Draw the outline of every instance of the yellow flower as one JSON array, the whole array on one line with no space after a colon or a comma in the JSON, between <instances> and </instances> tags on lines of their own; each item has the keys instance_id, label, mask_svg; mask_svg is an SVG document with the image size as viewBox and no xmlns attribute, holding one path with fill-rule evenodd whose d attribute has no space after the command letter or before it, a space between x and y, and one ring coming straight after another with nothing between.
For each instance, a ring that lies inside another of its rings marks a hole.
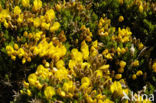
<instances>
[{"instance_id":1,"label":"yellow flower","mask_svg":"<svg viewBox=\"0 0 156 103\"><path fill-rule=\"evenodd\" d=\"M4 9L0 11L0 19L4 19L2 21L6 18L11 18L9 10L5 9Z\"/></svg>"},{"instance_id":2,"label":"yellow flower","mask_svg":"<svg viewBox=\"0 0 156 103\"><path fill-rule=\"evenodd\" d=\"M28 57L27 60L29 62L31 62L31 57Z\"/></svg>"},{"instance_id":3,"label":"yellow flower","mask_svg":"<svg viewBox=\"0 0 156 103\"><path fill-rule=\"evenodd\" d=\"M132 77L133 81L134 80L137 78L136 74L133 74Z\"/></svg>"},{"instance_id":4,"label":"yellow flower","mask_svg":"<svg viewBox=\"0 0 156 103\"><path fill-rule=\"evenodd\" d=\"M131 64L135 67L139 66L139 62L140 61L136 60Z\"/></svg>"},{"instance_id":5,"label":"yellow flower","mask_svg":"<svg viewBox=\"0 0 156 103\"><path fill-rule=\"evenodd\" d=\"M81 63L81 67L82 69L86 68L86 69L90 68L90 63L86 62L82 62L84 63Z\"/></svg>"},{"instance_id":6,"label":"yellow flower","mask_svg":"<svg viewBox=\"0 0 156 103\"><path fill-rule=\"evenodd\" d=\"M88 77L83 77L81 80L81 85L82 83L81 88L87 88L90 84L91 81L90 80Z\"/></svg>"},{"instance_id":7,"label":"yellow flower","mask_svg":"<svg viewBox=\"0 0 156 103\"><path fill-rule=\"evenodd\" d=\"M142 3L139 7L139 12L142 13L143 12L143 8Z\"/></svg>"},{"instance_id":8,"label":"yellow flower","mask_svg":"<svg viewBox=\"0 0 156 103\"><path fill-rule=\"evenodd\" d=\"M29 82L28 84L25 80L23 83L23 84L25 88L28 88L29 86Z\"/></svg>"},{"instance_id":9,"label":"yellow flower","mask_svg":"<svg viewBox=\"0 0 156 103\"><path fill-rule=\"evenodd\" d=\"M7 21L5 19L4 23L4 27L7 28L9 27L9 25Z\"/></svg>"},{"instance_id":10,"label":"yellow flower","mask_svg":"<svg viewBox=\"0 0 156 103\"><path fill-rule=\"evenodd\" d=\"M102 36L108 36L108 32L104 32L103 34L103 32L99 35Z\"/></svg>"},{"instance_id":11,"label":"yellow flower","mask_svg":"<svg viewBox=\"0 0 156 103\"><path fill-rule=\"evenodd\" d=\"M43 32L41 31L37 32L34 36L34 38L36 41L40 40L41 36Z\"/></svg>"},{"instance_id":12,"label":"yellow flower","mask_svg":"<svg viewBox=\"0 0 156 103\"><path fill-rule=\"evenodd\" d=\"M16 60L16 56L12 55L11 54L11 58L14 62Z\"/></svg>"},{"instance_id":13,"label":"yellow flower","mask_svg":"<svg viewBox=\"0 0 156 103\"><path fill-rule=\"evenodd\" d=\"M34 18L33 17L27 18L26 22L27 21L29 23L33 23Z\"/></svg>"},{"instance_id":14,"label":"yellow flower","mask_svg":"<svg viewBox=\"0 0 156 103\"><path fill-rule=\"evenodd\" d=\"M152 68L155 73L156 71L156 61L154 64L153 62Z\"/></svg>"},{"instance_id":15,"label":"yellow flower","mask_svg":"<svg viewBox=\"0 0 156 103\"><path fill-rule=\"evenodd\" d=\"M23 34L23 36L28 37L28 32L26 30Z\"/></svg>"},{"instance_id":16,"label":"yellow flower","mask_svg":"<svg viewBox=\"0 0 156 103\"><path fill-rule=\"evenodd\" d=\"M121 48L121 52L123 55L126 51L126 49L125 48Z\"/></svg>"},{"instance_id":17,"label":"yellow flower","mask_svg":"<svg viewBox=\"0 0 156 103\"><path fill-rule=\"evenodd\" d=\"M39 65L37 68L36 73L37 74L39 75L43 73L45 68L44 67L43 65Z\"/></svg>"},{"instance_id":18,"label":"yellow flower","mask_svg":"<svg viewBox=\"0 0 156 103\"><path fill-rule=\"evenodd\" d=\"M101 53L104 55L105 55L109 52L108 49L106 49Z\"/></svg>"},{"instance_id":19,"label":"yellow flower","mask_svg":"<svg viewBox=\"0 0 156 103\"><path fill-rule=\"evenodd\" d=\"M24 94L24 91L22 90L19 91L21 92L19 93Z\"/></svg>"},{"instance_id":20,"label":"yellow flower","mask_svg":"<svg viewBox=\"0 0 156 103\"><path fill-rule=\"evenodd\" d=\"M139 76L143 75L143 73L140 69L139 71L137 71L136 75Z\"/></svg>"},{"instance_id":21,"label":"yellow flower","mask_svg":"<svg viewBox=\"0 0 156 103\"><path fill-rule=\"evenodd\" d=\"M23 21L23 14L20 14L17 20L18 23L22 23Z\"/></svg>"},{"instance_id":22,"label":"yellow flower","mask_svg":"<svg viewBox=\"0 0 156 103\"><path fill-rule=\"evenodd\" d=\"M105 98L105 96L100 93L101 94L97 94L96 98L99 100Z\"/></svg>"},{"instance_id":23,"label":"yellow flower","mask_svg":"<svg viewBox=\"0 0 156 103\"><path fill-rule=\"evenodd\" d=\"M36 87L40 90L42 89L43 85L38 81L36 81L35 86Z\"/></svg>"},{"instance_id":24,"label":"yellow flower","mask_svg":"<svg viewBox=\"0 0 156 103\"><path fill-rule=\"evenodd\" d=\"M53 95L54 97L55 93L55 89L53 87L49 86L45 88L44 93L44 94L47 99L51 99Z\"/></svg>"},{"instance_id":25,"label":"yellow flower","mask_svg":"<svg viewBox=\"0 0 156 103\"><path fill-rule=\"evenodd\" d=\"M46 62L45 65L46 69L47 68L50 66L49 62Z\"/></svg>"},{"instance_id":26,"label":"yellow flower","mask_svg":"<svg viewBox=\"0 0 156 103\"><path fill-rule=\"evenodd\" d=\"M104 22L105 24L105 20L102 18L100 18L99 22L103 24Z\"/></svg>"},{"instance_id":27,"label":"yellow flower","mask_svg":"<svg viewBox=\"0 0 156 103\"><path fill-rule=\"evenodd\" d=\"M41 76L41 77L46 79L47 78L51 75L51 71L50 73L49 71L46 67L45 69L43 65L40 65L37 67L36 74Z\"/></svg>"},{"instance_id":28,"label":"yellow flower","mask_svg":"<svg viewBox=\"0 0 156 103\"><path fill-rule=\"evenodd\" d=\"M29 5L30 1L31 0L22 0L22 3L23 7L29 7L30 3Z\"/></svg>"},{"instance_id":29,"label":"yellow flower","mask_svg":"<svg viewBox=\"0 0 156 103\"><path fill-rule=\"evenodd\" d=\"M63 90L62 91L60 87L59 89L58 87L57 92L60 96L64 97L66 94Z\"/></svg>"},{"instance_id":30,"label":"yellow flower","mask_svg":"<svg viewBox=\"0 0 156 103\"><path fill-rule=\"evenodd\" d=\"M67 51L65 46L64 45L60 45L54 48L52 46L52 49L49 49L49 52L52 52L49 54L53 55L51 57L56 59L56 61L60 59L60 57L64 56L66 54L66 50Z\"/></svg>"},{"instance_id":31,"label":"yellow flower","mask_svg":"<svg viewBox=\"0 0 156 103\"><path fill-rule=\"evenodd\" d=\"M29 33L28 37L30 40L33 36L32 33Z\"/></svg>"},{"instance_id":32,"label":"yellow flower","mask_svg":"<svg viewBox=\"0 0 156 103\"><path fill-rule=\"evenodd\" d=\"M53 32L57 31L60 27L60 23L58 22L54 22L54 23L52 27L50 27L50 31Z\"/></svg>"},{"instance_id":33,"label":"yellow flower","mask_svg":"<svg viewBox=\"0 0 156 103\"><path fill-rule=\"evenodd\" d=\"M45 19L49 22L55 18L55 13L53 9L51 9L47 11L46 10Z\"/></svg>"},{"instance_id":34,"label":"yellow flower","mask_svg":"<svg viewBox=\"0 0 156 103\"><path fill-rule=\"evenodd\" d=\"M108 63L107 65L103 65L97 69L104 70L109 69L110 65Z\"/></svg>"},{"instance_id":35,"label":"yellow flower","mask_svg":"<svg viewBox=\"0 0 156 103\"><path fill-rule=\"evenodd\" d=\"M34 19L33 22L33 23L35 27L39 27L41 23L40 22L40 18L38 17Z\"/></svg>"},{"instance_id":36,"label":"yellow flower","mask_svg":"<svg viewBox=\"0 0 156 103\"><path fill-rule=\"evenodd\" d=\"M56 4L55 8L56 8L57 11L60 11L62 7L61 6L60 4Z\"/></svg>"},{"instance_id":37,"label":"yellow flower","mask_svg":"<svg viewBox=\"0 0 156 103\"><path fill-rule=\"evenodd\" d=\"M33 10L35 11L39 10L42 6L42 1L40 0L34 0L33 5Z\"/></svg>"},{"instance_id":38,"label":"yellow flower","mask_svg":"<svg viewBox=\"0 0 156 103\"><path fill-rule=\"evenodd\" d=\"M13 47L9 45L7 47L6 45L6 50L8 55L11 55L14 51Z\"/></svg>"},{"instance_id":39,"label":"yellow flower","mask_svg":"<svg viewBox=\"0 0 156 103\"><path fill-rule=\"evenodd\" d=\"M17 44L15 42L14 47L14 49L17 50L19 48Z\"/></svg>"},{"instance_id":40,"label":"yellow flower","mask_svg":"<svg viewBox=\"0 0 156 103\"><path fill-rule=\"evenodd\" d=\"M124 61L120 61L120 64L119 64L121 68L124 68L126 66L126 62Z\"/></svg>"},{"instance_id":41,"label":"yellow flower","mask_svg":"<svg viewBox=\"0 0 156 103\"><path fill-rule=\"evenodd\" d=\"M83 55L83 57L86 61L88 59L89 53L89 48L85 41L84 40L81 44L81 51Z\"/></svg>"},{"instance_id":42,"label":"yellow flower","mask_svg":"<svg viewBox=\"0 0 156 103\"><path fill-rule=\"evenodd\" d=\"M17 52L19 58L22 58L20 57L24 56L25 52L24 52L23 48L19 48Z\"/></svg>"},{"instance_id":43,"label":"yellow flower","mask_svg":"<svg viewBox=\"0 0 156 103\"><path fill-rule=\"evenodd\" d=\"M58 62L57 60L56 66L59 70L60 69L64 67L65 65L64 61L63 60L59 60Z\"/></svg>"},{"instance_id":44,"label":"yellow flower","mask_svg":"<svg viewBox=\"0 0 156 103\"><path fill-rule=\"evenodd\" d=\"M33 73L28 76L28 80L30 84L30 85L34 85L34 87L37 80L37 77L35 73Z\"/></svg>"},{"instance_id":45,"label":"yellow flower","mask_svg":"<svg viewBox=\"0 0 156 103\"><path fill-rule=\"evenodd\" d=\"M69 64L68 64L70 69L71 69L75 68L73 67L76 66L77 62L74 60L69 60Z\"/></svg>"},{"instance_id":46,"label":"yellow flower","mask_svg":"<svg viewBox=\"0 0 156 103\"><path fill-rule=\"evenodd\" d=\"M98 46L98 41L97 40L93 42L92 41L92 46L95 48L99 47Z\"/></svg>"},{"instance_id":47,"label":"yellow flower","mask_svg":"<svg viewBox=\"0 0 156 103\"><path fill-rule=\"evenodd\" d=\"M144 46L143 43L139 43L138 45L138 49L141 50L142 50Z\"/></svg>"},{"instance_id":48,"label":"yellow flower","mask_svg":"<svg viewBox=\"0 0 156 103\"><path fill-rule=\"evenodd\" d=\"M122 78L122 74L116 74L115 77L115 79L121 79Z\"/></svg>"},{"instance_id":49,"label":"yellow flower","mask_svg":"<svg viewBox=\"0 0 156 103\"><path fill-rule=\"evenodd\" d=\"M47 30L49 30L50 24L51 23L47 23L43 22L41 25L41 27Z\"/></svg>"},{"instance_id":50,"label":"yellow flower","mask_svg":"<svg viewBox=\"0 0 156 103\"><path fill-rule=\"evenodd\" d=\"M32 95L31 91L28 89L27 90L27 95L30 96Z\"/></svg>"},{"instance_id":51,"label":"yellow flower","mask_svg":"<svg viewBox=\"0 0 156 103\"><path fill-rule=\"evenodd\" d=\"M115 91L119 92L117 91L122 90L122 87L120 82L116 81L113 81L115 82L111 85L110 89L113 94Z\"/></svg>"},{"instance_id":52,"label":"yellow flower","mask_svg":"<svg viewBox=\"0 0 156 103\"><path fill-rule=\"evenodd\" d=\"M92 46L90 51L90 55L94 57L95 56L98 54L98 50Z\"/></svg>"},{"instance_id":53,"label":"yellow flower","mask_svg":"<svg viewBox=\"0 0 156 103\"><path fill-rule=\"evenodd\" d=\"M96 70L95 72L97 77L101 77L100 78L104 75L103 74L102 70Z\"/></svg>"},{"instance_id":54,"label":"yellow flower","mask_svg":"<svg viewBox=\"0 0 156 103\"><path fill-rule=\"evenodd\" d=\"M72 91L73 87L73 82L71 81L67 81L69 82L65 82L63 85L63 90L67 92Z\"/></svg>"},{"instance_id":55,"label":"yellow flower","mask_svg":"<svg viewBox=\"0 0 156 103\"><path fill-rule=\"evenodd\" d=\"M71 51L71 55L72 59L74 59L76 61L81 62L83 59L82 53L80 52L76 49L72 49Z\"/></svg>"},{"instance_id":56,"label":"yellow flower","mask_svg":"<svg viewBox=\"0 0 156 103\"><path fill-rule=\"evenodd\" d=\"M117 48L118 56L120 54L121 50L121 48L119 47Z\"/></svg>"},{"instance_id":57,"label":"yellow flower","mask_svg":"<svg viewBox=\"0 0 156 103\"><path fill-rule=\"evenodd\" d=\"M117 21L121 22L124 21L124 17L123 16L119 16L119 20Z\"/></svg>"},{"instance_id":58,"label":"yellow flower","mask_svg":"<svg viewBox=\"0 0 156 103\"><path fill-rule=\"evenodd\" d=\"M24 57L22 60L22 64L25 64L26 63L26 59Z\"/></svg>"},{"instance_id":59,"label":"yellow flower","mask_svg":"<svg viewBox=\"0 0 156 103\"><path fill-rule=\"evenodd\" d=\"M55 72L55 77L61 81L61 80L66 79L68 74L68 70L64 68L60 69Z\"/></svg>"},{"instance_id":60,"label":"yellow flower","mask_svg":"<svg viewBox=\"0 0 156 103\"><path fill-rule=\"evenodd\" d=\"M14 13L15 15L19 15L21 12L21 10L19 6L16 6L14 9Z\"/></svg>"},{"instance_id":61,"label":"yellow flower","mask_svg":"<svg viewBox=\"0 0 156 103\"><path fill-rule=\"evenodd\" d=\"M104 56L104 57L108 59L112 59L112 56L109 52L108 54Z\"/></svg>"}]
</instances>

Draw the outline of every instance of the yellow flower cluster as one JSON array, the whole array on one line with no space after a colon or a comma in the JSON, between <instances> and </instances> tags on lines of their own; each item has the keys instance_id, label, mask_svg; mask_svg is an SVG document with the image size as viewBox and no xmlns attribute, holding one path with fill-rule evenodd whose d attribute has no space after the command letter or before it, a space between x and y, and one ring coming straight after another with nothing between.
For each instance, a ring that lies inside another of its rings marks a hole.
<instances>
[{"instance_id":1,"label":"yellow flower cluster","mask_svg":"<svg viewBox=\"0 0 156 103\"><path fill-rule=\"evenodd\" d=\"M72 71L77 64L81 64L83 69L85 66L88 66L89 68L90 64L89 63L85 63L85 61L83 64L83 60L87 60L89 56L89 48L85 41L84 40L81 44L81 51L82 52L78 51L79 50L75 48L71 50L71 57L72 57L70 61L69 59L69 67Z\"/></svg>"},{"instance_id":2,"label":"yellow flower cluster","mask_svg":"<svg viewBox=\"0 0 156 103\"><path fill-rule=\"evenodd\" d=\"M5 28L8 28L9 26L8 20L6 19L11 19L10 13L7 9L4 9L0 10L0 23L3 23Z\"/></svg>"},{"instance_id":3,"label":"yellow flower cluster","mask_svg":"<svg viewBox=\"0 0 156 103\"><path fill-rule=\"evenodd\" d=\"M33 47L32 48L34 56L35 55L39 55L41 57L46 56L50 58L56 58L54 59L59 60L59 58L65 55L66 53L66 49L64 45L60 44L56 46L53 45L53 42L48 43L46 40L47 39L43 39L39 44Z\"/></svg>"},{"instance_id":4,"label":"yellow flower cluster","mask_svg":"<svg viewBox=\"0 0 156 103\"><path fill-rule=\"evenodd\" d=\"M122 97L124 95L123 92L125 92L128 96L128 91L130 90L126 89L123 89L121 83L117 81L114 81L114 82L110 87L111 92L113 93L117 93L117 95Z\"/></svg>"},{"instance_id":5,"label":"yellow flower cluster","mask_svg":"<svg viewBox=\"0 0 156 103\"><path fill-rule=\"evenodd\" d=\"M96 41L98 40L94 41L93 40L92 45L90 49L90 55L94 57L95 56L98 54L98 41Z\"/></svg>"},{"instance_id":6,"label":"yellow flower cluster","mask_svg":"<svg viewBox=\"0 0 156 103\"><path fill-rule=\"evenodd\" d=\"M39 89L40 90L42 89L44 85L43 82L40 82L40 78L42 78L42 80L46 80L50 81L50 78L53 76L57 79L61 81L63 81L61 80L67 78L68 73L67 70L68 69L63 68L56 70L58 69L53 69L51 70L47 68L42 65L39 65L37 68L36 72L29 75L28 78L28 83L26 82L24 82L25 87L27 87L29 89L30 86L33 86ZM50 86L46 86L48 87L44 88L44 94L47 99L53 98L51 97L56 94L54 93L56 92L54 88L55 87ZM72 81L66 83L64 83L63 88L67 93L69 90L73 90ZM71 85L68 85L69 84Z\"/></svg>"},{"instance_id":7,"label":"yellow flower cluster","mask_svg":"<svg viewBox=\"0 0 156 103\"><path fill-rule=\"evenodd\" d=\"M21 11L20 7L18 6L17 5L14 9L14 14L16 15L20 15Z\"/></svg>"},{"instance_id":8,"label":"yellow flower cluster","mask_svg":"<svg viewBox=\"0 0 156 103\"><path fill-rule=\"evenodd\" d=\"M89 48L85 41L84 40L81 44L81 51L83 55L83 57L86 61L88 59L89 53Z\"/></svg>"},{"instance_id":9,"label":"yellow flower cluster","mask_svg":"<svg viewBox=\"0 0 156 103\"><path fill-rule=\"evenodd\" d=\"M49 86L45 88L44 93L45 97L48 99L52 98L53 95L55 95L55 89L53 87Z\"/></svg>"},{"instance_id":10,"label":"yellow flower cluster","mask_svg":"<svg viewBox=\"0 0 156 103\"><path fill-rule=\"evenodd\" d=\"M96 90L93 87L98 84L96 84L96 80L92 81L97 78L98 79L102 78L106 80L105 81L100 83L99 82L99 86L102 83L103 86L108 86L109 89L110 87L110 91L116 95L116 91L121 98L123 96L122 92L125 91L127 94L128 90L129 89L123 89L120 83L121 82L114 81L116 82L112 82L112 78L110 76L110 69L109 71L110 65L108 64L103 64L99 66L96 67L98 68L93 68L93 64L90 63L92 57L95 58L98 54L98 41L94 41L89 50L89 47L85 41L84 39L81 44L81 51L77 50L79 49L73 48L71 51L71 60L69 60L69 64L65 68L65 63L63 59L59 58L54 62L53 60L54 58L52 55L52 60L50 63L46 61L42 61L45 66L41 65L38 66L36 72L29 75L28 77L28 81L23 83L26 90L20 91L30 96L34 93L31 89L32 86L36 88L41 91L43 89L43 93L47 100L51 100L55 95L60 96L64 98L71 98L76 96L81 92L84 96L87 103L113 103L113 101L112 101L106 97L100 92ZM57 47L58 46L55 47L52 42L48 43L45 39L43 39L34 47L32 47L35 55L46 56L50 57L51 53L59 53L60 50L62 54L64 50L62 49L55 51ZM85 75L79 76L82 75L78 73L81 73L76 71L80 69L82 73L86 70L90 70L90 75ZM122 61L121 60L120 65L123 69L126 66L126 62ZM74 80L73 81L73 77L81 78L80 79L80 81ZM18 45L15 45L15 48L18 49ZM8 48L8 50L12 51L13 50ZM64 46L61 44L59 44L59 46ZM59 84L60 86L55 86Z\"/></svg>"},{"instance_id":11,"label":"yellow flower cluster","mask_svg":"<svg viewBox=\"0 0 156 103\"><path fill-rule=\"evenodd\" d=\"M125 65L126 67L126 62L124 61L120 61L119 66L120 64L120 68L118 70L119 73L123 73L124 71Z\"/></svg>"},{"instance_id":12,"label":"yellow flower cluster","mask_svg":"<svg viewBox=\"0 0 156 103\"><path fill-rule=\"evenodd\" d=\"M68 70L66 68L62 68L60 69L55 72L55 75L56 79L60 80L60 81L66 78L67 78L68 74Z\"/></svg>"},{"instance_id":13,"label":"yellow flower cluster","mask_svg":"<svg viewBox=\"0 0 156 103\"><path fill-rule=\"evenodd\" d=\"M132 76L133 81L134 80L138 79L136 78L143 75L143 71L142 70L138 70L135 75L134 73Z\"/></svg>"},{"instance_id":14,"label":"yellow flower cluster","mask_svg":"<svg viewBox=\"0 0 156 103\"><path fill-rule=\"evenodd\" d=\"M69 48L64 41L66 40L65 31L62 30L61 33L58 33L61 26L59 22L54 20L60 20L60 18L56 18L59 14L55 13L54 9L60 13L66 8L65 6L71 7L76 6L76 9L80 10L84 9L83 5L76 3L79 1L75 1L66 4L65 0L62 2L65 4L54 4L56 8L52 9L50 6L42 7L46 5L42 3L42 0L34 0L32 5L30 0L21 0L20 4L21 3L24 8L15 5L12 12L6 9L0 10L0 22L8 29L18 30L21 25L21 28L26 27L22 32L24 36L18 35L16 43L10 44L6 46L6 50L11 59L15 61L17 57L22 60L22 64L25 64L27 62L31 62L35 57L39 57L43 64L37 65L35 72L28 75L28 79L23 82L24 89L20 91L22 94L26 94L31 97L35 97L37 93L34 89L41 93L41 98L46 100L50 102L53 102L60 97L64 100L68 99L71 100L80 98L85 100L81 102L94 103L115 103L103 92L107 91L113 93L112 97L122 98L124 91L127 95L129 91L128 87L121 87L126 84L123 73L129 68L126 68L130 66L130 69L137 68L140 64L139 59L133 59L129 62L129 57L127 57L130 48L128 44L136 46L138 50L142 50L144 46L139 40L139 43L132 42L132 33L128 27L121 29L119 26L118 31L115 31L115 27L111 27L111 20L106 17L100 19L98 23L98 28L97 33L99 37L98 40L92 41L93 34L90 29L86 25L82 25L80 29L80 38L75 39L79 41L77 45L69 43ZM132 72L133 73L131 78L135 81L138 77L142 77L145 73L141 70L137 70L136 73ZM153 72L156 72L156 62L154 62L152 66ZM119 22L123 22L125 17L121 16L118 19ZM15 23L12 24L17 24L17 27L12 25L11 19L15 19ZM33 12L23 12L21 11L33 9ZM124 0L119 0L119 4L123 4ZM140 12L143 12L143 8L139 7ZM30 27L31 27L31 30L24 30ZM82 46L76 46L80 44Z\"/></svg>"},{"instance_id":15,"label":"yellow flower cluster","mask_svg":"<svg viewBox=\"0 0 156 103\"><path fill-rule=\"evenodd\" d=\"M33 5L33 9L32 7L33 11L37 11L41 9L42 5L42 1L40 0L34 0Z\"/></svg>"},{"instance_id":16,"label":"yellow flower cluster","mask_svg":"<svg viewBox=\"0 0 156 103\"><path fill-rule=\"evenodd\" d=\"M82 83L81 88L83 88L84 89L89 87L91 81L90 80L88 77L83 77L81 80L81 85Z\"/></svg>"},{"instance_id":17,"label":"yellow flower cluster","mask_svg":"<svg viewBox=\"0 0 156 103\"><path fill-rule=\"evenodd\" d=\"M53 44L53 42L57 41L54 36L51 41L48 41L46 35L44 31L45 30L52 32L53 32L57 31L60 27L60 26L59 22L55 22L55 13L53 9L47 9L45 15L41 15L36 17L33 16L28 18L27 16L23 14L21 9L19 6L15 6L15 7L13 10L13 12L15 16L18 15L16 20L19 25L21 25L22 24L24 20L28 22L28 24L32 24L35 26L33 27L40 28L41 26L42 30L41 31L33 32L28 33L28 32L25 31L23 34L24 37L17 37L17 41L19 42L22 41L23 38L29 39L29 43L21 44L19 49L19 45L15 44L14 48L11 46L6 46L6 49L9 56L11 56L12 61L13 60L16 60L16 56L19 56L17 57L22 58L22 63L25 64L27 60L29 62L30 62L32 57L38 55L41 57L46 56L50 58L57 59L57 60L66 54L66 49L62 44L61 42L57 42L56 44ZM8 10L2 9L1 13L0 14L0 22L3 22L5 27L8 28L12 27L11 26L8 22L10 22L8 18L11 18ZM37 11L42 7L42 1L40 0L34 0L33 7L34 10ZM28 7L30 2L29 0L22 0L22 2L21 2L24 7Z\"/></svg>"},{"instance_id":18,"label":"yellow flower cluster","mask_svg":"<svg viewBox=\"0 0 156 103\"><path fill-rule=\"evenodd\" d=\"M99 30L98 28L98 34L101 36L108 36L110 31L110 28L111 20L106 18L103 19L102 17L99 22L98 26Z\"/></svg>"},{"instance_id":19,"label":"yellow flower cluster","mask_svg":"<svg viewBox=\"0 0 156 103\"><path fill-rule=\"evenodd\" d=\"M132 62L132 66L136 67L139 66L139 61L138 60L134 60L136 61Z\"/></svg>"},{"instance_id":20,"label":"yellow flower cluster","mask_svg":"<svg viewBox=\"0 0 156 103\"><path fill-rule=\"evenodd\" d=\"M107 49L105 49L102 53L106 59L108 59L112 60L113 59L114 53L109 53L109 50Z\"/></svg>"},{"instance_id":21,"label":"yellow flower cluster","mask_svg":"<svg viewBox=\"0 0 156 103\"><path fill-rule=\"evenodd\" d=\"M27 63L26 62L26 61L30 62L32 57L38 55L41 57L45 57L46 56L52 59L54 59L58 60L66 54L66 49L64 45L60 43L57 45L55 47L52 41L48 43L46 40L46 38L45 38L43 39L36 45L26 44L20 48L19 47L17 44L14 44L14 49L13 47L8 45L7 47L6 45L6 50L8 55L11 56L12 60L16 60L16 56L20 57L18 58L23 58L22 61L23 64ZM35 34L34 37L31 38L33 38L37 41L39 41L41 38L42 32L39 32Z\"/></svg>"},{"instance_id":22,"label":"yellow flower cluster","mask_svg":"<svg viewBox=\"0 0 156 103\"><path fill-rule=\"evenodd\" d=\"M19 48L17 44L14 44L14 48L11 46L10 45L6 46L7 53L10 57L11 56L12 61L13 60L16 60L16 56L19 56L17 57L22 58L23 57L22 63L24 64L25 62L25 58L26 60L25 56L26 58L25 52L23 48ZM29 58L28 56L27 58ZM29 62L30 62L30 61L29 60Z\"/></svg>"},{"instance_id":23,"label":"yellow flower cluster","mask_svg":"<svg viewBox=\"0 0 156 103\"><path fill-rule=\"evenodd\" d=\"M122 48L118 47L117 50L116 50L118 55L120 56L121 54L125 54L127 50L127 48Z\"/></svg>"},{"instance_id":24,"label":"yellow flower cluster","mask_svg":"<svg viewBox=\"0 0 156 103\"><path fill-rule=\"evenodd\" d=\"M132 33L131 32L129 28L123 29L119 28L118 30L118 34L117 38L120 42L124 43L130 41Z\"/></svg>"},{"instance_id":25,"label":"yellow flower cluster","mask_svg":"<svg viewBox=\"0 0 156 103\"><path fill-rule=\"evenodd\" d=\"M49 30L50 32L54 32L58 30L60 27L60 23L58 22L54 22L55 17L55 13L53 9L50 9L46 11L45 15L39 17L33 18L29 18L26 20L30 23L34 23L33 24L36 28L40 27L46 30Z\"/></svg>"},{"instance_id":26,"label":"yellow flower cluster","mask_svg":"<svg viewBox=\"0 0 156 103\"><path fill-rule=\"evenodd\" d=\"M22 6L25 7L29 7L30 5L30 0L22 0Z\"/></svg>"}]
</instances>

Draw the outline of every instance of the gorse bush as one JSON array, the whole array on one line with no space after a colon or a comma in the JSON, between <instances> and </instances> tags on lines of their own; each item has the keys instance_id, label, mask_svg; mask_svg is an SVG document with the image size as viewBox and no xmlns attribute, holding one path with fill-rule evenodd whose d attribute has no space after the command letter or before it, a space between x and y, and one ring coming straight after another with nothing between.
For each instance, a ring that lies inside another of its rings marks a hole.
<instances>
[{"instance_id":1,"label":"gorse bush","mask_svg":"<svg viewBox=\"0 0 156 103\"><path fill-rule=\"evenodd\" d=\"M0 74L2 91L0 95L0 102L23 103L104 103L150 103L154 102L154 91L156 86L156 69L155 42L156 22L154 18L156 18L156 4L155 0L74 0L2 0L0 3L0 61ZM153 95L151 98L141 98L141 94ZM126 94L130 99L123 98ZM133 91L136 101L133 100ZM5 96L9 93L9 97Z\"/></svg>"}]
</instances>

